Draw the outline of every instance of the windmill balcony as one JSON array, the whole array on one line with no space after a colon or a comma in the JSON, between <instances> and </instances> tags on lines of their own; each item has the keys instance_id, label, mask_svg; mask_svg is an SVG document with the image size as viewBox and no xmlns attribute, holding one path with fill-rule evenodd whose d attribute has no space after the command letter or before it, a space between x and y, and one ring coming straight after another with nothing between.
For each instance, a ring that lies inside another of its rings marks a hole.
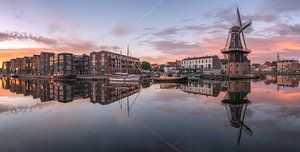
<instances>
[{"instance_id":1,"label":"windmill balcony","mask_svg":"<svg viewBox=\"0 0 300 152\"><path fill-rule=\"evenodd\" d=\"M249 49L244 49L240 48L242 49L236 48L225 48L221 50L221 53L228 54L234 52L239 52L245 54L251 53L251 50Z\"/></svg>"}]
</instances>

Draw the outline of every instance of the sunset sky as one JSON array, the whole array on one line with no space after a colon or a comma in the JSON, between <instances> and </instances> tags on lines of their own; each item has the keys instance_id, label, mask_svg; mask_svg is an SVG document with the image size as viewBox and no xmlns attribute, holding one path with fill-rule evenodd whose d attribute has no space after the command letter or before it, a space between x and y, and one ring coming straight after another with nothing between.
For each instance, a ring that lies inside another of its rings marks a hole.
<instances>
[{"instance_id":1,"label":"sunset sky","mask_svg":"<svg viewBox=\"0 0 300 152\"><path fill-rule=\"evenodd\" d=\"M296 0L251 0L246 1L228 0L224 1L216 0L113 0L91 0L87 1L79 0L0 0L0 62L16 57L29 56L37 54L41 51L64 52L72 52L76 54L89 53L93 51L107 50L115 52L125 51L127 43L131 48L131 53L135 56L148 61L161 63L187 57L210 55L218 55L223 58L219 51L224 47L229 28L236 23L235 7L240 7L243 23L250 19L254 22L246 32L247 47L253 51L249 56L253 63L262 63L267 60L275 60L278 52L285 58L300 59L300 2Z\"/></svg>"}]
</instances>

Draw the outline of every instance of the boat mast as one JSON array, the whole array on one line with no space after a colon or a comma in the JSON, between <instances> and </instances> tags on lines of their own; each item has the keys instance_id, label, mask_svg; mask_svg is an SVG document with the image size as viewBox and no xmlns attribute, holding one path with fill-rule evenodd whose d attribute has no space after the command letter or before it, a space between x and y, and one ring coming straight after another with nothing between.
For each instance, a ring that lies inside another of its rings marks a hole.
<instances>
[{"instance_id":1,"label":"boat mast","mask_svg":"<svg viewBox=\"0 0 300 152\"><path fill-rule=\"evenodd\" d=\"M127 68L126 72L128 75L128 66L129 52L129 44L127 44L127 52L126 65L126 70Z\"/></svg>"}]
</instances>

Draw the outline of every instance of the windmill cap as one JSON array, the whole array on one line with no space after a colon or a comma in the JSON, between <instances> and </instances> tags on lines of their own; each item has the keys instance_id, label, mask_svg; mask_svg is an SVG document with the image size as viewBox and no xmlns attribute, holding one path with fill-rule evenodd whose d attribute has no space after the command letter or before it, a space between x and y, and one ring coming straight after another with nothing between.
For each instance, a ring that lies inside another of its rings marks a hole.
<instances>
[{"instance_id":1,"label":"windmill cap","mask_svg":"<svg viewBox=\"0 0 300 152\"><path fill-rule=\"evenodd\" d=\"M240 26L234 26L230 28L230 31L233 32L239 32L240 28Z\"/></svg>"}]
</instances>

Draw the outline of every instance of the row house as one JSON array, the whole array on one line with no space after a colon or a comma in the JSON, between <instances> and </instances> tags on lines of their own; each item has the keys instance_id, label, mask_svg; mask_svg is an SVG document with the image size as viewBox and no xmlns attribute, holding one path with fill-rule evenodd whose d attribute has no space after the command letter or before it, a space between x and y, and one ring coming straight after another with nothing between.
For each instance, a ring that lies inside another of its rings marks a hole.
<instances>
[{"instance_id":1,"label":"row house","mask_svg":"<svg viewBox=\"0 0 300 152\"><path fill-rule=\"evenodd\" d=\"M277 71L280 72L295 72L300 71L300 65L298 60L290 59L292 60L281 60L277 61Z\"/></svg>"},{"instance_id":2,"label":"row house","mask_svg":"<svg viewBox=\"0 0 300 152\"><path fill-rule=\"evenodd\" d=\"M101 51L99 52L91 52L90 55L90 75L94 75L99 76L108 75L121 72L123 73L136 74L140 73L139 67L140 65L140 60L137 58L132 57L115 53L110 52L106 51Z\"/></svg>"}]
</instances>

